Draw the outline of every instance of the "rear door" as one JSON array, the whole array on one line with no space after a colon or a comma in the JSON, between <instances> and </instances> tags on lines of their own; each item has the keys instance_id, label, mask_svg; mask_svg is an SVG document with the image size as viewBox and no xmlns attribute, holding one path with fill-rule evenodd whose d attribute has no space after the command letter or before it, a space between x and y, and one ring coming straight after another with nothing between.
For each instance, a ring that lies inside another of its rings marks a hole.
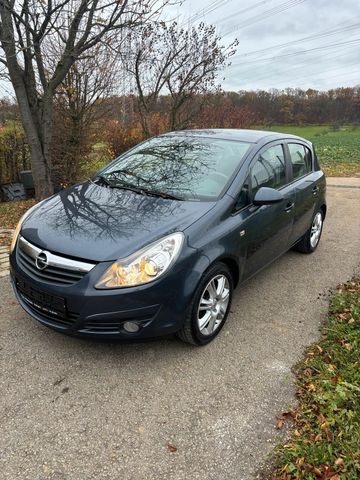
<instances>
[{"instance_id":1,"label":"rear door","mask_svg":"<svg viewBox=\"0 0 360 480\"><path fill-rule=\"evenodd\" d=\"M314 171L314 162L313 153L309 147L299 142L293 141L288 141L285 145L285 151L288 156L291 170L292 184L295 194L294 223L291 238L291 243L294 243L303 236L310 226L319 194L319 187L316 180L319 176Z\"/></svg>"},{"instance_id":2,"label":"rear door","mask_svg":"<svg viewBox=\"0 0 360 480\"><path fill-rule=\"evenodd\" d=\"M283 253L288 249L292 230L295 199L294 189L289 185L290 173L284 150L284 145L280 142L265 147L259 152L250 166L249 185L250 204L260 187L268 187L277 189L283 194L284 200L276 204L258 207L250 205L248 214L242 226L247 245L247 249L243 275L243 278L248 278Z\"/></svg>"}]
</instances>

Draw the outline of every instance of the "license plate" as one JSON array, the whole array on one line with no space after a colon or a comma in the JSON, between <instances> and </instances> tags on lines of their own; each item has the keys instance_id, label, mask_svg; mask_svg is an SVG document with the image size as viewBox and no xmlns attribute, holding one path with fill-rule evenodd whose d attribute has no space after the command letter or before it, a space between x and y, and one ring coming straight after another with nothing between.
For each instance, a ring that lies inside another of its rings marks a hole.
<instances>
[{"instance_id":1,"label":"license plate","mask_svg":"<svg viewBox=\"0 0 360 480\"><path fill-rule=\"evenodd\" d=\"M61 297L51 295L33 288L30 284L20 279L16 279L16 285L18 290L22 295L27 302L36 307L46 312L51 313L58 316L66 314L66 308L65 299Z\"/></svg>"}]
</instances>

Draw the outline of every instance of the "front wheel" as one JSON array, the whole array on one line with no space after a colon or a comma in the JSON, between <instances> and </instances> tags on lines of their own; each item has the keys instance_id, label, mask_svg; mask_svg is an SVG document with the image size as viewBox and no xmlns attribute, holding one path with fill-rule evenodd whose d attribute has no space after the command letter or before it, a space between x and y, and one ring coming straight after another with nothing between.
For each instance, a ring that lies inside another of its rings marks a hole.
<instances>
[{"instance_id":1,"label":"front wheel","mask_svg":"<svg viewBox=\"0 0 360 480\"><path fill-rule=\"evenodd\" d=\"M314 252L318 245L321 237L323 226L323 221L324 215L322 209L316 212L313 218L311 226L309 229L299 242L294 247L299 251L305 253L310 253Z\"/></svg>"},{"instance_id":2,"label":"front wheel","mask_svg":"<svg viewBox=\"0 0 360 480\"><path fill-rule=\"evenodd\" d=\"M204 275L197 288L187 314L183 327L178 333L179 338L188 343L195 345L205 345L214 339L218 334L224 325L230 309L233 290L233 281L231 273L229 269L225 264L218 262L208 269Z\"/></svg>"}]
</instances>

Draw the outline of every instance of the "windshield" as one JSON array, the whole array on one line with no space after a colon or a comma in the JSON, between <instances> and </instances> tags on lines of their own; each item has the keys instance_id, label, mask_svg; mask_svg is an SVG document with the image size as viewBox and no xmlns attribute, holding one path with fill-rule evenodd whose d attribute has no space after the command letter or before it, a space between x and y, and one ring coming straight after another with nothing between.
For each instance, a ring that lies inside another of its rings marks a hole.
<instances>
[{"instance_id":1,"label":"windshield","mask_svg":"<svg viewBox=\"0 0 360 480\"><path fill-rule=\"evenodd\" d=\"M241 162L250 145L249 143L231 141L204 137L164 136L151 139L139 145L121 156L99 172L99 176L107 181L111 187L132 187L144 192L164 194L185 200L216 200L223 192L232 176Z\"/></svg>"}]
</instances>

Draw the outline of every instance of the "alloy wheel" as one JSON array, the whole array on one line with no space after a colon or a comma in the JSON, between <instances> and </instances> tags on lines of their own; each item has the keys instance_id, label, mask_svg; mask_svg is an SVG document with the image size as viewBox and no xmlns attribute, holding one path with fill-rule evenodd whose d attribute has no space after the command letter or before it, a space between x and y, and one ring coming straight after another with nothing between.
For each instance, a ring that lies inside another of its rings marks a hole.
<instances>
[{"instance_id":1,"label":"alloy wheel","mask_svg":"<svg viewBox=\"0 0 360 480\"><path fill-rule=\"evenodd\" d=\"M316 247L319 241L321 233L323 220L322 221L322 216L321 212L318 212L315 216L312 224L310 236L310 243L312 248Z\"/></svg>"},{"instance_id":2,"label":"alloy wheel","mask_svg":"<svg viewBox=\"0 0 360 480\"><path fill-rule=\"evenodd\" d=\"M228 278L224 275L220 274L211 279L205 288L200 298L197 317L198 326L201 334L205 336L211 335L217 330L224 319L226 314L230 298L230 286Z\"/></svg>"}]
</instances>

